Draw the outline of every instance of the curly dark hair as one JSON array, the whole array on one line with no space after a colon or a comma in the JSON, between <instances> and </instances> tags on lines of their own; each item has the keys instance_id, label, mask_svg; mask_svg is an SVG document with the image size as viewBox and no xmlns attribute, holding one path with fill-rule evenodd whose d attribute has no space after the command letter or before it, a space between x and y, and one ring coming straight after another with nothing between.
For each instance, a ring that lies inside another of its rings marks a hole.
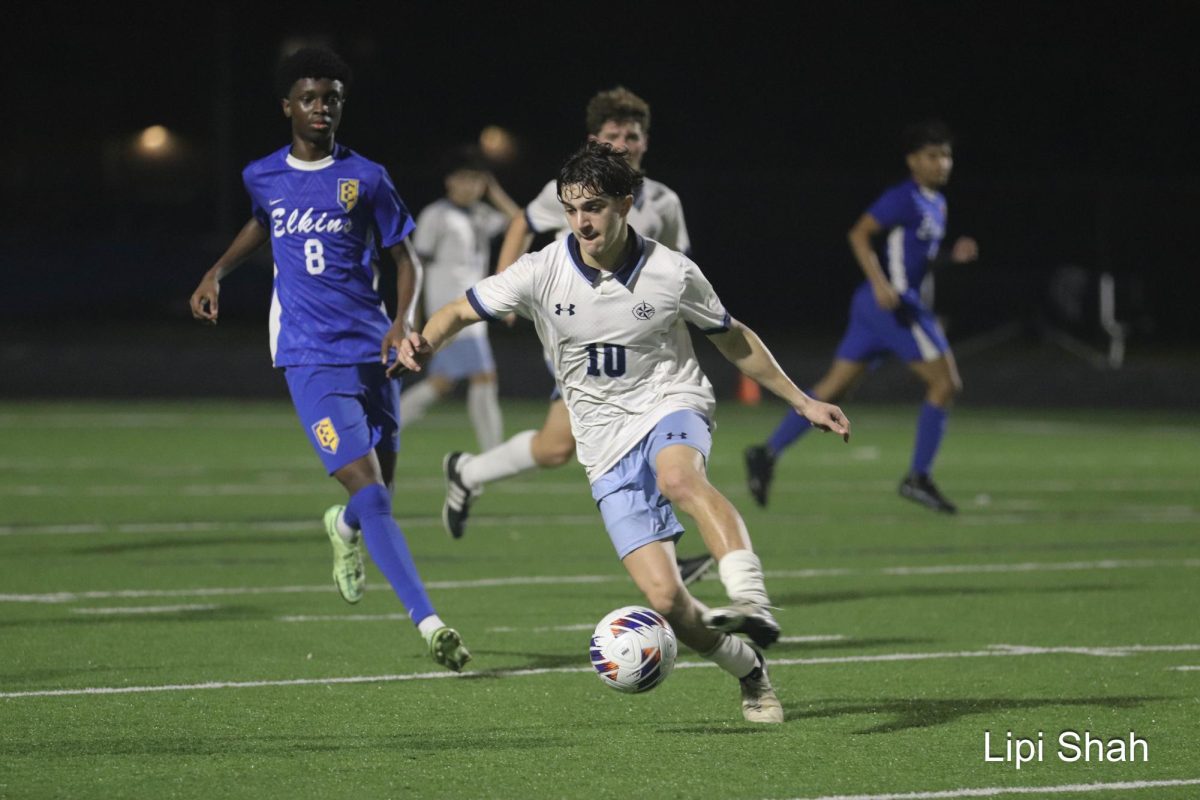
<instances>
[{"instance_id":1,"label":"curly dark hair","mask_svg":"<svg viewBox=\"0 0 1200 800\"><path fill-rule=\"evenodd\" d=\"M908 125L904 130L902 140L905 155L911 154L929 145L953 145L954 137L947 125L940 120L932 119Z\"/></svg>"},{"instance_id":2,"label":"curly dark hair","mask_svg":"<svg viewBox=\"0 0 1200 800\"><path fill-rule=\"evenodd\" d=\"M594 195L605 195L619 198L632 195L643 182L642 176L630 166L622 150L616 150L606 142L588 141L567 160L561 169L556 182L556 191L561 201L564 186L578 186Z\"/></svg>"},{"instance_id":3,"label":"curly dark hair","mask_svg":"<svg viewBox=\"0 0 1200 800\"><path fill-rule=\"evenodd\" d=\"M351 68L332 50L322 47L304 47L285 57L279 64L276 70L275 81L276 92L279 97L287 97L296 82L305 78L339 80L347 93L353 78Z\"/></svg>"},{"instance_id":4,"label":"curly dark hair","mask_svg":"<svg viewBox=\"0 0 1200 800\"><path fill-rule=\"evenodd\" d=\"M604 123L611 120L616 122L635 121L640 123L643 132L648 133L650 126L650 107L647 102L623 86L617 86L612 89L599 92L591 98L586 109L586 130L591 135L597 135Z\"/></svg>"}]
</instances>

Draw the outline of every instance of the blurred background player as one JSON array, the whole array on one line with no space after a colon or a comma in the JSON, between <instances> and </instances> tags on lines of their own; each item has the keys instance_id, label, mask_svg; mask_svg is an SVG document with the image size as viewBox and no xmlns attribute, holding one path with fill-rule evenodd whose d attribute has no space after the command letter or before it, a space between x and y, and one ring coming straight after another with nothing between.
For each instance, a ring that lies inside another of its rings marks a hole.
<instances>
[{"instance_id":1,"label":"blurred background player","mask_svg":"<svg viewBox=\"0 0 1200 800\"><path fill-rule=\"evenodd\" d=\"M738 510L707 480L706 465L712 443L713 389L695 358L689 324L706 333L724 357L819 426L849 437L850 425L838 407L805 396L782 371L758 336L730 316L698 266L684 255L639 235L628 219L642 177L607 143L588 142L565 163L555 183L572 232L567 238L519 259L509 270L486 279L431 317L421 334L411 333L398 352L399 365L418 371L442 343L469 324L517 313L532 320L552 363L597 506L619 558L652 607L668 619L681 641L740 680L744 718L751 722L782 723L784 713L769 680L763 655L730 633L745 633L761 648L778 640L779 626L771 614L761 564ZM674 543L684 533L672 505L693 517L709 550L717 556L730 601L725 607L706 609L687 591L676 564Z\"/></svg>"},{"instance_id":2,"label":"blurred background player","mask_svg":"<svg viewBox=\"0 0 1200 800\"><path fill-rule=\"evenodd\" d=\"M571 431L567 410L557 386L551 396L551 404L541 429L521 431L500 445L480 454L450 453L443 462L448 491L442 514L447 531L456 539L463 535L470 506L486 484L538 468L551 468L565 465L575 453L575 441ZM588 140L605 142L622 151L631 167L640 173L648 147L651 116L649 103L626 88L620 86L594 94L587 105L585 119ZM643 176L643 184L637 189L628 222L642 235L683 253L690 253L690 244L680 199L668 186ZM556 192L556 180L550 180L532 202L510 224L497 259L497 273L501 273L529 249L535 234L552 234L561 239L570 231ZM710 555L681 559L680 566L687 584L700 577L713 564Z\"/></svg>"},{"instance_id":3,"label":"blurred background player","mask_svg":"<svg viewBox=\"0 0 1200 800\"><path fill-rule=\"evenodd\" d=\"M939 512L955 513L956 506L944 497L930 476L943 437L948 411L956 394L961 390L961 381L947 339L922 294L932 296L932 267L946 228L947 206L940 190L949 180L953 163L951 133L940 121L930 121L910 126L904 133L904 151L911 178L883 192L848 232L849 245L866 278L851 298L849 323L829 371L809 390L813 397L836 403L863 377L867 369L889 353L903 359L926 386L925 401L920 410L910 468L899 487L900 495ZM809 421L790 410L765 444L747 447L745 457L749 488L759 505L767 505L776 458L810 428ZM977 259L978 249L975 240L962 236L953 245L949 261L963 263ZM884 268L871 240L885 233Z\"/></svg>"},{"instance_id":4,"label":"blurred background player","mask_svg":"<svg viewBox=\"0 0 1200 800\"><path fill-rule=\"evenodd\" d=\"M423 263L423 299L427 314L444 306L488 275L492 240L504 232L521 210L504 191L489 170L481 154L473 148L461 148L452 153L444 181L446 194L419 213L413 243ZM422 417L431 404L450 393L459 381L468 379L467 410L481 451L501 444L503 432L495 365L485 325L466 329L440 351L429 366L427 379L406 390L400 397L400 419L402 428Z\"/></svg>"},{"instance_id":5,"label":"blurred background player","mask_svg":"<svg viewBox=\"0 0 1200 800\"><path fill-rule=\"evenodd\" d=\"M283 371L301 424L327 471L345 487L350 502L326 510L324 521L334 555L333 578L346 602L359 602L366 584L358 542L361 538L424 638L434 661L458 672L471 657L457 632L444 624L434 610L416 568L404 536L392 515L391 495L398 445L398 384L386 374L388 356L409 330L420 268L405 243L414 223L384 168L334 141L352 74L336 53L322 48L304 48L284 59L277 69L277 88L292 134L291 144L247 166L242 175L254 214L202 280L189 301L194 317L211 325L218 322L220 281L269 240L276 270L269 325L273 365ZM376 287L374 240L389 253L397 267L397 320L388 319Z\"/></svg>"}]
</instances>

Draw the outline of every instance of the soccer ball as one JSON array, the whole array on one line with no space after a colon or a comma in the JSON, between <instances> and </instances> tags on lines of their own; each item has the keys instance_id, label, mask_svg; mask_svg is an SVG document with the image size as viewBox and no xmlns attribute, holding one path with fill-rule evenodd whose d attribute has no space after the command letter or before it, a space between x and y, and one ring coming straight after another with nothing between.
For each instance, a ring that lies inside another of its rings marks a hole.
<instances>
[{"instance_id":1,"label":"soccer ball","mask_svg":"<svg viewBox=\"0 0 1200 800\"><path fill-rule=\"evenodd\" d=\"M626 606L609 613L597 625L591 639L590 652L592 664L601 680L607 685L621 692L636 693L648 691L661 683L672 671L677 653L677 645L675 635L668 622L658 613L648 608L636 606Z\"/></svg>"}]
</instances>

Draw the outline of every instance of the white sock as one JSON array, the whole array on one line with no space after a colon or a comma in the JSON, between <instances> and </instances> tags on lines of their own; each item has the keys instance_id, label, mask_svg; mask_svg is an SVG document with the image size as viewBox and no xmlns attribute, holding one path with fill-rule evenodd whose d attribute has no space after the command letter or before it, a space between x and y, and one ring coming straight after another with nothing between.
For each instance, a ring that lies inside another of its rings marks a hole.
<instances>
[{"instance_id":1,"label":"white sock","mask_svg":"<svg viewBox=\"0 0 1200 800\"><path fill-rule=\"evenodd\" d=\"M503 427L501 411L498 401L498 384L493 381L486 383L471 383L468 388L467 397L468 412L481 450L486 451L495 447L503 441Z\"/></svg>"},{"instance_id":2,"label":"white sock","mask_svg":"<svg viewBox=\"0 0 1200 800\"><path fill-rule=\"evenodd\" d=\"M438 400L439 396L431 381L426 380L402 393L400 399L400 425L401 429L423 417L429 406Z\"/></svg>"},{"instance_id":3,"label":"white sock","mask_svg":"<svg viewBox=\"0 0 1200 800\"><path fill-rule=\"evenodd\" d=\"M731 600L745 600L763 606L769 606L770 602L765 587L761 562L756 554L747 549L730 551L719 561L718 568L720 578Z\"/></svg>"},{"instance_id":4,"label":"white sock","mask_svg":"<svg viewBox=\"0 0 1200 800\"><path fill-rule=\"evenodd\" d=\"M432 614L419 622L417 627L420 633L427 642L434 633L445 625L437 614Z\"/></svg>"},{"instance_id":5,"label":"white sock","mask_svg":"<svg viewBox=\"0 0 1200 800\"><path fill-rule=\"evenodd\" d=\"M717 645L709 652L700 654L704 658L714 663L735 677L740 679L750 674L758 665L757 654L746 642L741 639L728 634L721 634L721 638Z\"/></svg>"},{"instance_id":6,"label":"white sock","mask_svg":"<svg viewBox=\"0 0 1200 800\"><path fill-rule=\"evenodd\" d=\"M345 522L344 517L345 509L343 508L338 514L335 521L335 527L337 532L341 538L348 543L353 544L359 539L359 531L351 527Z\"/></svg>"},{"instance_id":7,"label":"white sock","mask_svg":"<svg viewBox=\"0 0 1200 800\"><path fill-rule=\"evenodd\" d=\"M500 445L480 454L461 461L460 476L466 486L474 491L486 484L530 470L536 467L531 448L532 441L537 432L532 430L527 430L515 435Z\"/></svg>"}]
</instances>

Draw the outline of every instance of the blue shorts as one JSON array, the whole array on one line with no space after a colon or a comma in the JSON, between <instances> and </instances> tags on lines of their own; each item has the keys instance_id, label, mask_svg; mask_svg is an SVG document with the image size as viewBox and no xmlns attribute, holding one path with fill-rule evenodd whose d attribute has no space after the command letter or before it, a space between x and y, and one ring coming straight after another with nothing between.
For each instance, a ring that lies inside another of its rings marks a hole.
<instances>
[{"instance_id":1,"label":"blue shorts","mask_svg":"<svg viewBox=\"0 0 1200 800\"><path fill-rule=\"evenodd\" d=\"M948 342L933 313L920 302L916 290L911 289L901 294L901 307L891 311L879 307L869 284L863 283L854 294L850 306L850 320L843 338L836 351L836 358L858 362L873 361L891 352L906 362L926 362L936 360L950 350Z\"/></svg>"},{"instance_id":2,"label":"blue shorts","mask_svg":"<svg viewBox=\"0 0 1200 800\"><path fill-rule=\"evenodd\" d=\"M478 374L495 372L495 363L488 339L482 336L460 337L437 352L428 365L428 375L439 376L456 381Z\"/></svg>"},{"instance_id":3,"label":"blue shorts","mask_svg":"<svg viewBox=\"0 0 1200 800\"><path fill-rule=\"evenodd\" d=\"M395 453L399 448L399 405L400 381L386 378L384 365L377 363L364 364L286 367L284 373L299 419L319 457L330 474L379 447Z\"/></svg>"},{"instance_id":4,"label":"blue shorts","mask_svg":"<svg viewBox=\"0 0 1200 800\"><path fill-rule=\"evenodd\" d=\"M592 485L592 493L619 558L623 558L636 549L655 541L677 541L685 530L677 519L667 498L658 490L655 460L660 450L668 446L682 444L695 448L707 459L712 447L711 424L701 414L689 410L672 412L659 421L647 435Z\"/></svg>"}]
</instances>

